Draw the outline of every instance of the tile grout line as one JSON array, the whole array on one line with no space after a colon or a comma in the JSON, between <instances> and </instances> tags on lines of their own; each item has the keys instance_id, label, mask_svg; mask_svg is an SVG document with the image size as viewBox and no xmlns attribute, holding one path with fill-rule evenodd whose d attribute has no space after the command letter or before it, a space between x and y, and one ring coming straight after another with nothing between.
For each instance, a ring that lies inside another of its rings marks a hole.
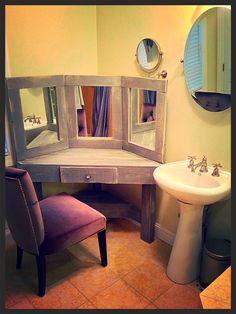
<instances>
[{"instance_id":1,"label":"tile grout line","mask_svg":"<svg viewBox=\"0 0 236 314\"><path fill-rule=\"evenodd\" d=\"M105 290L110 287L114 284L119 280L121 279L119 278L117 278L112 284L100 290L99 291L99 292L94 294L93 296L89 298L77 287L71 282L70 283L73 287L77 289L86 299L94 305L94 303L90 300L92 299L89 299L94 297L99 293ZM97 308L96 305L95 307ZM69 282L69 279L68 280Z\"/></svg>"},{"instance_id":2,"label":"tile grout line","mask_svg":"<svg viewBox=\"0 0 236 314\"><path fill-rule=\"evenodd\" d=\"M153 303L153 301L144 295L134 287L132 286L128 283L123 279L123 281L125 281L125 282L128 286L130 288L146 299L148 302L149 300L149 304L150 302Z\"/></svg>"},{"instance_id":3,"label":"tile grout line","mask_svg":"<svg viewBox=\"0 0 236 314\"><path fill-rule=\"evenodd\" d=\"M132 286L123 279L127 284L128 286L132 288L148 300L152 303L154 302L165 293L171 289L172 287L167 288L166 290L161 293L158 297L152 300L145 296L146 295L141 294L141 292L136 289L136 288ZM136 270L137 269L134 269L128 273L126 274L128 274Z\"/></svg>"},{"instance_id":4,"label":"tile grout line","mask_svg":"<svg viewBox=\"0 0 236 314\"><path fill-rule=\"evenodd\" d=\"M91 301L76 287L72 282L71 283L69 279L67 279L68 283L72 286L80 293L85 297L86 301L81 303L79 306L79 307L89 301Z\"/></svg>"},{"instance_id":5,"label":"tile grout line","mask_svg":"<svg viewBox=\"0 0 236 314\"><path fill-rule=\"evenodd\" d=\"M36 309L30 300L27 296L27 295L24 294L24 296L32 306L34 308L32 309Z\"/></svg>"}]
</instances>

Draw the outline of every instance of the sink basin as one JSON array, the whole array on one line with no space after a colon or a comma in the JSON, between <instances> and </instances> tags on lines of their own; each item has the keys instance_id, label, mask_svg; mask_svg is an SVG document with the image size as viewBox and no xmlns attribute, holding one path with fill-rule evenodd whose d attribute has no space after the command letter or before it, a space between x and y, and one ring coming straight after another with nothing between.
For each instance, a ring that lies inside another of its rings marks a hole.
<instances>
[{"instance_id":1,"label":"sink basin","mask_svg":"<svg viewBox=\"0 0 236 314\"><path fill-rule=\"evenodd\" d=\"M199 168L194 171L196 172L191 172L191 170L188 166L189 160L184 160L186 161L181 161L166 163L155 169L154 174L154 178L158 185L165 191L177 199L185 203L203 205L208 205L216 202L225 198L230 194L231 186L231 174L228 172L220 170L220 176L218 177L211 176L213 169L212 167L208 167L208 173L203 173L199 172Z\"/></svg>"},{"instance_id":2,"label":"sink basin","mask_svg":"<svg viewBox=\"0 0 236 314\"><path fill-rule=\"evenodd\" d=\"M204 205L208 205L224 199L230 194L231 186L231 173L220 170L220 176L216 177L212 176L213 168L208 166L208 172L204 173L200 173L198 167L193 173L188 166L189 160L173 162L164 164L156 168L153 174L155 180L159 187L178 200L180 207L180 215L174 242L167 268L167 274L170 279L176 283L185 284L189 283L197 279L199 275L201 257L202 243L202 221Z\"/></svg>"}]
</instances>

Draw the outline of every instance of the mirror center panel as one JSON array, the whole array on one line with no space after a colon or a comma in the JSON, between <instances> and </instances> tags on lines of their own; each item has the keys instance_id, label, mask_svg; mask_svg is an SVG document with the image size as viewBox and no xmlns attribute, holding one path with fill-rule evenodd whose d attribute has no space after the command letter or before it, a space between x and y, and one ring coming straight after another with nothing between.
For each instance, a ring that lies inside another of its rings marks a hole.
<instances>
[{"instance_id":1,"label":"mirror center panel","mask_svg":"<svg viewBox=\"0 0 236 314\"><path fill-rule=\"evenodd\" d=\"M112 116L111 93L111 87L107 86L79 86L75 88L75 96L76 110L78 129L78 136L105 137L112 137Z\"/></svg>"}]
</instances>

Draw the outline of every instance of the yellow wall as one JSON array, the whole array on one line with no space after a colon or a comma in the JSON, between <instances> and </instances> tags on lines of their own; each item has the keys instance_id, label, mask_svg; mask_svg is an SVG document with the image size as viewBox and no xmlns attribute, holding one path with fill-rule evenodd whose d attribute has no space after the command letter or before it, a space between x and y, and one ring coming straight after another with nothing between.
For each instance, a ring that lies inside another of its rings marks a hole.
<instances>
[{"instance_id":1,"label":"yellow wall","mask_svg":"<svg viewBox=\"0 0 236 314\"><path fill-rule=\"evenodd\" d=\"M97 35L96 6L39 6L15 5L13 6L6 6L6 56L7 76L47 75L66 74L97 75ZM57 193L64 191L72 193L84 189L87 185L71 184L60 184L43 183L43 193L45 197Z\"/></svg>"},{"instance_id":2,"label":"yellow wall","mask_svg":"<svg viewBox=\"0 0 236 314\"><path fill-rule=\"evenodd\" d=\"M11 76L42 75L67 74L97 74L97 42L96 19L96 6L59 6L23 5L15 6L6 6L6 30L8 49L10 72Z\"/></svg>"},{"instance_id":3,"label":"yellow wall","mask_svg":"<svg viewBox=\"0 0 236 314\"><path fill-rule=\"evenodd\" d=\"M32 88L30 89L22 89L20 90L20 94L22 109L23 118L25 118L29 115L31 115L31 117L34 113L36 117L40 117L41 119L42 120L47 121L45 107L44 103L43 90L42 88Z\"/></svg>"},{"instance_id":4,"label":"yellow wall","mask_svg":"<svg viewBox=\"0 0 236 314\"><path fill-rule=\"evenodd\" d=\"M167 71L168 75L166 147L166 161L186 159L188 155L195 155L201 160L203 153L207 155L209 164L216 162L221 162L226 170L230 170L230 120L231 110L215 113L206 111L196 104L190 97L184 80L183 65L180 61L184 54L185 42L192 25L199 15L213 6L198 6L194 5L182 6L102 6L24 6L9 6L6 10L6 26L8 45L9 63L12 76L58 74L86 74L148 76L138 69L135 56L136 48L140 40L146 37L156 40L164 53L161 68ZM157 188L158 203L157 208L157 220L162 226L170 231L175 232L178 220L178 203ZM127 198L138 206L141 202L140 186L112 186L111 188ZM224 207L220 202L217 206L219 212L224 211Z\"/></svg>"},{"instance_id":5,"label":"yellow wall","mask_svg":"<svg viewBox=\"0 0 236 314\"><path fill-rule=\"evenodd\" d=\"M205 153L208 158L208 163L221 162L225 170L230 170L230 155L231 146L230 125L231 109L215 113L206 111L195 103L191 98L186 88L182 64L180 60L184 54L185 43L192 25L202 12L214 6L198 6L194 5L184 6L175 6L171 5L167 6L97 6L98 52L98 75L117 75L148 76L140 71L137 65L135 56L136 48L140 40L147 37L156 40L159 44L164 54L161 70L165 69L168 73L168 83L167 102L168 106L166 136L166 162L185 159L189 155L196 155L200 160ZM178 205L176 201L157 188L157 222L170 231L175 232L178 220ZM132 186L127 186L123 189L118 186L111 186L110 189L127 198L135 204L141 207L140 187ZM229 208L225 213L225 207L219 203L215 207L223 210L222 215L218 214L219 217L229 219Z\"/></svg>"}]
</instances>

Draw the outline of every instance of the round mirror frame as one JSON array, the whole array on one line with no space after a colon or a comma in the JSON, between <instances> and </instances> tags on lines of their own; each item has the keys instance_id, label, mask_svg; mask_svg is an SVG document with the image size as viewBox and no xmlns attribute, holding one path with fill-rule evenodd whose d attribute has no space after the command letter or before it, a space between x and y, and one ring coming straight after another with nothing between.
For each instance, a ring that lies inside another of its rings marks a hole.
<instances>
[{"instance_id":1,"label":"round mirror frame","mask_svg":"<svg viewBox=\"0 0 236 314\"><path fill-rule=\"evenodd\" d=\"M136 55L135 53L136 59L136 60L138 64L142 70L148 73L151 73L157 70L159 67L162 61L162 57L163 53L160 48L159 44L154 40L150 38L143 38L139 43L136 49ZM138 54L138 50L141 43L145 40L147 40L147 39L152 41L156 46L158 53L156 65L150 69L148 69L141 64L140 61Z\"/></svg>"},{"instance_id":2,"label":"round mirror frame","mask_svg":"<svg viewBox=\"0 0 236 314\"><path fill-rule=\"evenodd\" d=\"M194 91L193 95L189 87L189 81L185 73L185 81L187 88L188 91L194 101L203 108L208 111L216 112L225 110L231 107L231 93L229 94L224 93L215 91L201 91L201 89L197 90ZM184 73L187 71L185 63L187 58L186 56L187 54L188 43L190 39L190 36L194 28L202 19L204 17L211 11L218 8L223 8L221 9L227 10L227 8L221 7L215 7L208 10L207 10L200 15L193 24L188 34L188 36L185 45L184 56L184 60L180 60L183 64L184 68Z\"/></svg>"}]
</instances>

